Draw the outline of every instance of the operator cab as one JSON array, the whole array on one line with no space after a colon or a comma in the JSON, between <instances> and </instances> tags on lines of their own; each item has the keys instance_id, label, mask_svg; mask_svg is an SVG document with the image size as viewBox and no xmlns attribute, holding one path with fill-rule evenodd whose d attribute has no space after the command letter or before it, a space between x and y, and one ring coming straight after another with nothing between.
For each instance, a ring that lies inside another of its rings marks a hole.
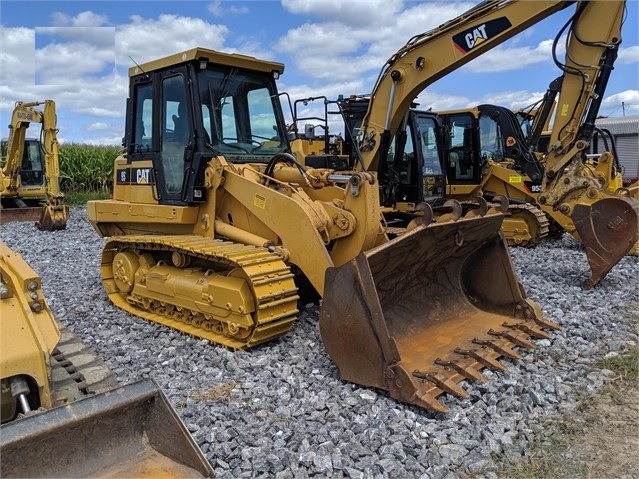
<instances>
[{"instance_id":1,"label":"operator cab","mask_svg":"<svg viewBox=\"0 0 639 479\"><path fill-rule=\"evenodd\" d=\"M155 184L159 204L185 205L204 201L204 170L207 163L213 156L222 156L231 163L268 163L277 153L290 152L285 125L275 81L284 69L282 64L262 61L242 55L227 54L197 48L130 69L131 83L129 100L127 106L127 133L123 141L130 164L149 162L153 165L152 174L146 174L148 183Z\"/></svg>"},{"instance_id":2,"label":"operator cab","mask_svg":"<svg viewBox=\"0 0 639 479\"><path fill-rule=\"evenodd\" d=\"M21 187L44 187L45 182L43 154L40 141L34 138L27 138L25 142L22 163L19 171ZM6 161L8 143L8 139L3 139L0 143L0 167L4 168Z\"/></svg>"}]
</instances>

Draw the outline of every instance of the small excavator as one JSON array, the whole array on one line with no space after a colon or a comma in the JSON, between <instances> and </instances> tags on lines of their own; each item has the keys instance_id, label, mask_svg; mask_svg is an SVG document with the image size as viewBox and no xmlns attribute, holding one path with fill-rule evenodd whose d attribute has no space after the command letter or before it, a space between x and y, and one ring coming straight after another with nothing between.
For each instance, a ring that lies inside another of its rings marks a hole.
<instances>
[{"instance_id":1,"label":"small excavator","mask_svg":"<svg viewBox=\"0 0 639 479\"><path fill-rule=\"evenodd\" d=\"M0 166L0 223L4 224L13 221L37 221L35 226L44 231L54 231L66 228L69 211L68 206L64 204L64 195L60 188L59 146L57 140L57 120L54 100L46 100L42 102L16 102L12 115L8 139L2 141L2 160ZM40 139L26 138L26 133L31 123L41 123L41 132Z\"/></svg>"}]
</instances>

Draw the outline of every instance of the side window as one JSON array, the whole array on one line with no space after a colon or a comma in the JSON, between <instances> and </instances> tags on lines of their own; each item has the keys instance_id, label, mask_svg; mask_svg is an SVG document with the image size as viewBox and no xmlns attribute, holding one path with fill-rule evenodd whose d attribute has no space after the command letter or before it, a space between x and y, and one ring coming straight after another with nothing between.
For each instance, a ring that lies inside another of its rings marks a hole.
<instances>
[{"instance_id":1,"label":"side window","mask_svg":"<svg viewBox=\"0 0 639 479\"><path fill-rule=\"evenodd\" d=\"M482 115L479 119L480 145L480 153L482 158L498 161L502 160L504 156L503 152L500 129L495 121L489 117Z\"/></svg>"},{"instance_id":2,"label":"side window","mask_svg":"<svg viewBox=\"0 0 639 479\"><path fill-rule=\"evenodd\" d=\"M408 125L407 130L407 136L406 143L404 147L404 152L399 172L400 176L400 183L405 184L412 184L412 179L413 167L415 163L415 153L413 141L413 129L412 125Z\"/></svg>"},{"instance_id":3,"label":"side window","mask_svg":"<svg viewBox=\"0 0 639 479\"><path fill-rule=\"evenodd\" d=\"M473 159L474 155L473 146L473 117L469 114L462 114L460 115L451 115L447 120L451 134L451 142L449 156L449 165L452 178L456 180L471 180L474 176L475 165Z\"/></svg>"},{"instance_id":4,"label":"side window","mask_svg":"<svg viewBox=\"0 0 639 479\"><path fill-rule=\"evenodd\" d=\"M142 150L150 150L152 146L153 119L152 112L152 83L137 85L135 94L136 102L135 106L134 141L136 147Z\"/></svg>"},{"instance_id":5,"label":"side window","mask_svg":"<svg viewBox=\"0 0 639 479\"><path fill-rule=\"evenodd\" d=\"M165 190L169 193L177 193L181 191L184 172L184 162L185 148L188 142L190 129L189 125L184 77L180 74L162 79L162 109L160 118L162 123L162 152L161 156Z\"/></svg>"},{"instance_id":6,"label":"side window","mask_svg":"<svg viewBox=\"0 0 639 479\"><path fill-rule=\"evenodd\" d=\"M239 138L237 128L237 124L235 112L234 99L231 95L221 100L222 129L221 136L224 142L225 141L231 140L239 143Z\"/></svg>"},{"instance_id":7,"label":"side window","mask_svg":"<svg viewBox=\"0 0 639 479\"><path fill-rule=\"evenodd\" d=\"M274 141L281 142L281 140L277 135L277 131L276 127L277 123L274 114L274 110L269 92L265 87L259 89L251 90L248 94L247 101L248 99L249 117L251 120L251 139L255 142L262 143L265 141Z\"/></svg>"}]
</instances>

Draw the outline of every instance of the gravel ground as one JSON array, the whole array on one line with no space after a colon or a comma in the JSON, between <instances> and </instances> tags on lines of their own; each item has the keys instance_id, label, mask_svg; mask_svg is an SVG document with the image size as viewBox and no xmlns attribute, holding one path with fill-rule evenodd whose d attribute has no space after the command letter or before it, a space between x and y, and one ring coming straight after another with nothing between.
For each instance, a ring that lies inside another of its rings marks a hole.
<instances>
[{"instance_id":1,"label":"gravel ground","mask_svg":"<svg viewBox=\"0 0 639 479\"><path fill-rule=\"evenodd\" d=\"M280 340L243 352L232 352L130 316L111 305L103 292L98 265L103 242L88 223L85 208L75 207L65 232L40 232L30 223L14 223L0 228L0 239L19 252L42 277L44 292L57 319L71 329L106 361L123 384L151 376L160 384L215 469L217 477L353 477L496 478L500 462L520 460L533 441L553 434L547 422L562 413L574 411L579 394L596 391L610 378L613 372L592 368L595 360L638 346L636 324L639 311L637 257L625 257L593 291L580 288L590 273L581 245L567 235L559 240L549 240L534 249L512 249L515 269L529 296L541 305L545 317L562 325L564 329L553 334L552 340L538 340L536 350L524 352L523 361L502 360L509 367L505 373L484 372L490 382L465 384L471 395L466 401L443 395L443 401L451 410L443 416L392 400L385 392L361 387L341 381L336 367L324 351L318 330L318 307L313 304L301 305L301 316L291 332Z\"/></svg>"}]
</instances>

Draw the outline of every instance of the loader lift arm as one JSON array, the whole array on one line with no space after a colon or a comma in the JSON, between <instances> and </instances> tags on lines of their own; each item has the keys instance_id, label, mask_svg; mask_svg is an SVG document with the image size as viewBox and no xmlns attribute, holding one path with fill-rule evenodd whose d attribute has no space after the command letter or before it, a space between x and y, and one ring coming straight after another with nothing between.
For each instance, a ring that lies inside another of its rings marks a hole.
<instances>
[{"instance_id":1,"label":"loader lift arm","mask_svg":"<svg viewBox=\"0 0 639 479\"><path fill-rule=\"evenodd\" d=\"M597 181L580 175L581 161L594 130L594 122L621 38L621 25L626 2L564 1L530 2L514 0L489 0L435 29L413 37L388 60L382 69L373 90L367 113L363 120L359 145L359 154L364 168L376 171L385 163L391 139L397 134L413 99L430 84L533 25L576 2L576 11L564 29L569 27L566 65L556 62L564 72L557 118L552 129L551 150L544 160L545 170L540 201L553 206L571 217L576 225L586 249L592 273L586 286L591 287L598 283L632 246L637 239L639 207L630 200L607 193Z\"/></svg>"},{"instance_id":2,"label":"loader lift arm","mask_svg":"<svg viewBox=\"0 0 639 479\"><path fill-rule=\"evenodd\" d=\"M65 229L68 216L68 208L64 203L64 197L59 184L60 173L59 160L59 150L57 138L57 123L55 102L51 100L45 100L41 102L17 102L13 110L7 143L7 152L5 164L0 169L0 196L10 198L20 198L20 171L26 146L26 132L30 124L35 122L41 124L41 135L40 144L44 152L45 195L46 201L41 210L39 220L36 224L40 230L49 231Z\"/></svg>"}]
</instances>

